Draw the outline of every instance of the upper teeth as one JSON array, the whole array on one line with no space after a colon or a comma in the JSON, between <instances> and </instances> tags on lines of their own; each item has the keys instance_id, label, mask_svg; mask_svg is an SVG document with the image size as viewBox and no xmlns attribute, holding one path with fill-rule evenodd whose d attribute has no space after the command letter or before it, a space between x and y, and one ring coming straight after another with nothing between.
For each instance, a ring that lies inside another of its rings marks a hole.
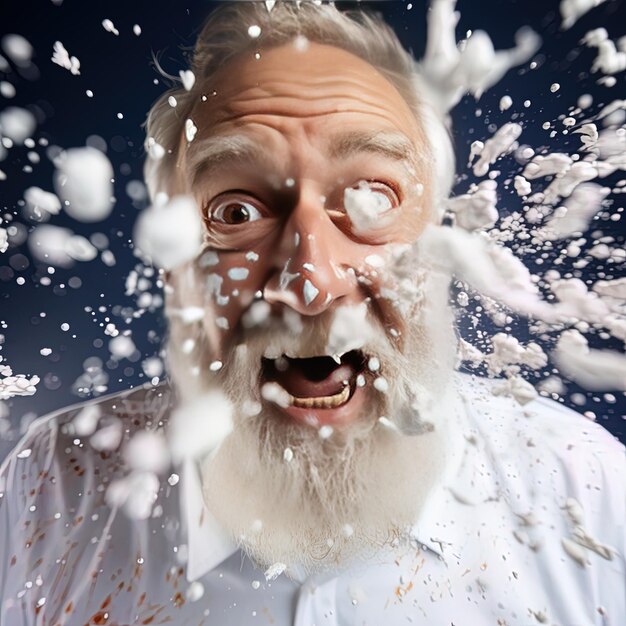
<instances>
[{"instance_id":1,"label":"upper teeth","mask_svg":"<svg viewBox=\"0 0 626 626\"><path fill-rule=\"evenodd\" d=\"M336 408L346 402L350 395L350 387L348 383L344 381L344 386L342 390L334 395L314 397L300 397L294 396L288 392L278 383L273 382L264 384L261 390L262 397L266 400L273 402L284 408L291 406L314 409Z\"/></svg>"},{"instance_id":2,"label":"upper teeth","mask_svg":"<svg viewBox=\"0 0 626 626\"><path fill-rule=\"evenodd\" d=\"M334 408L346 402L350 394L350 388L347 384L340 392L331 396L311 397L304 398L293 396L291 396L293 406L305 408Z\"/></svg>"}]
</instances>

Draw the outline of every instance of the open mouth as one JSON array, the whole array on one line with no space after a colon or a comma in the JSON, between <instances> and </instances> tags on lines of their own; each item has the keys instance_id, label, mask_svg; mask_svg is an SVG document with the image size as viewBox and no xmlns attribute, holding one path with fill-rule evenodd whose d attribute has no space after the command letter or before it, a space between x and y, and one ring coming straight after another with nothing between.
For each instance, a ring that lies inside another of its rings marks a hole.
<instances>
[{"instance_id":1,"label":"open mouth","mask_svg":"<svg viewBox=\"0 0 626 626\"><path fill-rule=\"evenodd\" d=\"M359 376L365 370L366 358L360 351L354 350L344 354L338 361L328 356L316 356L305 358L292 358L284 355L276 359L262 358L262 378L264 382L273 382L279 384L288 395L290 406L307 409L336 409L348 403L356 388Z\"/></svg>"}]
</instances>

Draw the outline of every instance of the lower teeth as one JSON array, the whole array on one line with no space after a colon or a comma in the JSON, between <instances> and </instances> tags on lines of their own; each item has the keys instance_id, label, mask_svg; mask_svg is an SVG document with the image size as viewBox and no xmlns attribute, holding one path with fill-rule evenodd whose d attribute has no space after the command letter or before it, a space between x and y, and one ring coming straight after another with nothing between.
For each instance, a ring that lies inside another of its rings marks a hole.
<instances>
[{"instance_id":1,"label":"lower teeth","mask_svg":"<svg viewBox=\"0 0 626 626\"><path fill-rule=\"evenodd\" d=\"M347 384L341 392L331 396L314 397L310 398L304 398L292 396L292 405L296 407L317 409L334 408L346 402L350 394L350 388Z\"/></svg>"}]
</instances>

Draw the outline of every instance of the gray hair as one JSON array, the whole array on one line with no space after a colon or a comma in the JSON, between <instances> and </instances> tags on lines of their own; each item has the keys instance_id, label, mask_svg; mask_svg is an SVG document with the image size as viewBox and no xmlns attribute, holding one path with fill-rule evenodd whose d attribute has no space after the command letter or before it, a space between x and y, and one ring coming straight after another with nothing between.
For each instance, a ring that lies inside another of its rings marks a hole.
<instances>
[{"instance_id":1,"label":"gray hair","mask_svg":"<svg viewBox=\"0 0 626 626\"><path fill-rule=\"evenodd\" d=\"M242 53L289 43L299 36L313 42L338 47L370 63L397 88L421 124L429 143L434 179L431 183L435 211L443 215L443 204L449 193L454 177L454 153L444 111L438 111L420 74L419 66L401 44L393 30L379 16L359 10L340 11L334 6L309 1L298 3L279 0L270 12L264 2L234 2L221 6L211 13L196 42L190 67L197 79L189 92L181 85L164 93L150 109L146 123L146 148L159 144L166 152L161 158L147 158L144 172L146 182L152 201L160 191L170 195L189 191L180 188L177 176L180 147L185 121L212 77L223 65ZM262 34L257 38L250 37L248 30L251 25L259 26ZM167 100L173 96L177 101L173 108Z\"/></svg>"}]
</instances>

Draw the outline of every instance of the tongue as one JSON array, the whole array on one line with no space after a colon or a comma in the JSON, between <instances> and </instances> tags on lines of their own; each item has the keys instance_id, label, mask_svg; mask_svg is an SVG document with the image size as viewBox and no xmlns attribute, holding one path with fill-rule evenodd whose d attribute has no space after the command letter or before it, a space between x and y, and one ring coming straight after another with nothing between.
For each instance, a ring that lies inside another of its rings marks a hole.
<instances>
[{"instance_id":1,"label":"tongue","mask_svg":"<svg viewBox=\"0 0 626 626\"><path fill-rule=\"evenodd\" d=\"M344 381L350 381L356 372L355 368L349 364L341 364L331 371L324 377L320 378L316 376L314 380L310 375L307 376L306 370L292 364L283 372L279 372L276 377L276 381L287 391L294 396L305 398L331 396L341 392L345 386Z\"/></svg>"}]
</instances>

